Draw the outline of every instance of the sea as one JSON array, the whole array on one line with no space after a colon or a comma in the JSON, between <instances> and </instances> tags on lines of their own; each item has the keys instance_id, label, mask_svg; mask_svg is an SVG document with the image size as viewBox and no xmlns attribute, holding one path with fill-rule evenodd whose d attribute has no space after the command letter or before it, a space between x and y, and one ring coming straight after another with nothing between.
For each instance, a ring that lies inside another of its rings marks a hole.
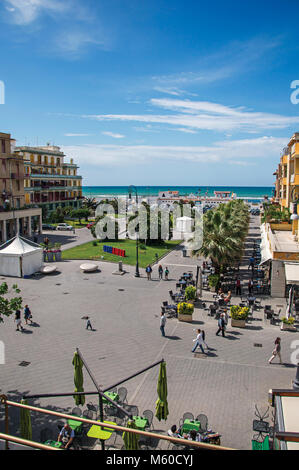
<instances>
[{"instance_id":1,"label":"sea","mask_svg":"<svg viewBox=\"0 0 299 470\"><path fill-rule=\"evenodd\" d=\"M244 199L250 202L257 202L264 199L264 196L272 197L273 193L273 187L269 186L262 187L260 186L256 187L252 186L247 187L243 186L136 186L138 192L138 196L143 197L157 197L160 191L179 191L179 196L186 196L190 194L193 194L197 196L207 196L209 197L214 196L214 191L230 191L235 194L236 194L237 198ZM128 190L129 186L83 186L83 196L96 198L100 199L108 197L124 197L128 195Z\"/></svg>"}]
</instances>

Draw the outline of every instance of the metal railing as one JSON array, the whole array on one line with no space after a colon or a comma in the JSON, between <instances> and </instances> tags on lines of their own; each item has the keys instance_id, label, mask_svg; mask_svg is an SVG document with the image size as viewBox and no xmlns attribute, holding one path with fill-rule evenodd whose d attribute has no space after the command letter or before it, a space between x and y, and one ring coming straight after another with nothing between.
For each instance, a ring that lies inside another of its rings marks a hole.
<instances>
[{"instance_id":1,"label":"metal railing","mask_svg":"<svg viewBox=\"0 0 299 470\"><path fill-rule=\"evenodd\" d=\"M29 441L9 435L8 430L8 407L11 406L36 412L50 415L65 419L70 419L88 424L107 428L107 423L66 414L32 406L10 401L5 395L0 395L1 404L5 405L6 411L6 434L0 434L0 439L3 439L7 441L17 442L31 447L42 448L41 446L45 446L46 450L55 449L33 441ZM234 450L236 449L200 442L192 441L185 439L172 437L152 432L143 431L118 425L114 425L109 423L109 427L115 431L128 432L141 436L159 439L173 443L182 446L187 446L204 450Z\"/></svg>"}]
</instances>

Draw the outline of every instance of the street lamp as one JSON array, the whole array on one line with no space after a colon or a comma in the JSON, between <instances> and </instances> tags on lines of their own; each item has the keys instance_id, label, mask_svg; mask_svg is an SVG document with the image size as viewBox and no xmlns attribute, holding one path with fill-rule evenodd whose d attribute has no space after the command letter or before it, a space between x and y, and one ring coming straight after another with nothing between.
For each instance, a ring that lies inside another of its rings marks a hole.
<instances>
[{"instance_id":1,"label":"street lamp","mask_svg":"<svg viewBox=\"0 0 299 470\"><path fill-rule=\"evenodd\" d=\"M138 226L138 230L136 230L136 266L135 277L140 277L139 269L138 254L138 248L139 230L139 223ZM136 186L132 185L128 187L129 199L131 199L133 191L136 195L136 203L138 208L138 194Z\"/></svg>"}]
</instances>

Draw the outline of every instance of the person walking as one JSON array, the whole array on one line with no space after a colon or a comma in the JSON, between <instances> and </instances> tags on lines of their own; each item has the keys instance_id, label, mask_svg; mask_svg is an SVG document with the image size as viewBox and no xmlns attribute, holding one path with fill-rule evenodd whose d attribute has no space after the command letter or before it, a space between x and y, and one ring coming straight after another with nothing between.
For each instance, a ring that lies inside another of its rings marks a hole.
<instances>
[{"instance_id":1,"label":"person walking","mask_svg":"<svg viewBox=\"0 0 299 470\"><path fill-rule=\"evenodd\" d=\"M24 312L24 314L25 324L29 325L28 324L28 322L29 320L31 325L33 323L31 317L32 319L32 315L30 310L28 306L29 305L25 305Z\"/></svg>"},{"instance_id":2,"label":"person walking","mask_svg":"<svg viewBox=\"0 0 299 470\"><path fill-rule=\"evenodd\" d=\"M168 279L169 272L168 267L166 267L164 272L165 280L169 280Z\"/></svg>"},{"instance_id":3,"label":"person walking","mask_svg":"<svg viewBox=\"0 0 299 470\"><path fill-rule=\"evenodd\" d=\"M165 329L166 321L166 317L164 313L165 312L161 312L160 323L160 330L163 337L165 337Z\"/></svg>"},{"instance_id":4,"label":"person walking","mask_svg":"<svg viewBox=\"0 0 299 470\"><path fill-rule=\"evenodd\" d=\"M162 280L163 278L163 269L162 265L159 265L158 270L159 276L159 280Z\"/></svg>"},{"instance_id":5,"label":"person walking","mask_svg":"<svg viewBox=\"0 0 299 470\"><path fill-rule=\"evenodd\" d=\"M90 317L86 317L87 322L86 327L86 329L89 329L90 327L90 330L93 330L90 319Z\"/></svg>"},{"instance_id":6,"label":"person walking","mask_svg":"<svg viewBox=\"0 0 299 470\"><path fill-rule=\"evenodd\" d=\"M236 295L240 295L241 297L241 282L239 278L236 280Z\"/></svg>"},{"instance_id":7,"label":"person walking","mask_svg":"<svg viewBox=\"0 0 299 470\"><path fill-rule=\"evenodd\" d=\"M224 314L221 314L219 319L218 322L218 329L216 333L217 337L221 330L222 333L222 336L225 337L225 323Z\"/></svg>"},{"instance_id":8,"label":"person walking","mask_svg":"<svg viewBox=\"0 0 299 470\"><path fill-rule=\"evenodd\" d=\"M209 347L205 341L205 332L206 331L202 330L202 337L203 343L208 350L209 348Z\"/></svg>"},{"instance_id":9,"label":"person walking","mask_svg":"<svg viewBox=\"0 0 299 470\"><path fill-rule=\"evenodd\" d=\"M281 353L281 338L277 337L274 344L275 344L274 350L272 351L272 355L268 362L271 364L273 360L276 356L278 356L280 361L280 364L282 364Z\"/></svg>"},{"instance_id":10,"label":"person walking","mask_svg":"<svg viewBox=\"0 0 299 470\"><path fill-rule=\"evenodd\" d=\"M248 271L251 267L253 272L254 269L255 259L253 255L250 257L248 269Z\"/></svg>"},{"instance_id":11,"label":"person walking","mask_svg":"<svg viewBox=\"0 0 299 470\"><path fill-rule=\"evenodd\" d=\"M151 280L151 277L152 269L150 265L149 264L146 268L147 278L149 280Z\"/></svg>"},{"instance_id":12,"label":"person walking","mask_svg":"<svg viewBox=\"0 0 299 470\"><path fill-rule=\"evenodd\" d=\"M252 294L253 288L253 280L251 279L249 279L248 284L248 291L249 295Z\"/></svg>"},{"instance_id":13,"label":"person walking","mask_svg":"<svg viewBox=\"0 0 299 470\"><path fill-rule=\"evenodd\" d=\"M196 343L195 344L191 352L194 353L198 346L201 350L204 355L205 353L205 352L203 348L203 337L202 333L200 329L197 329L197 338L192 341Z\"/></svg>"},{"instance_id":14,"label":"person walking","mask_svg":"<svg viewBox=\"0 0 299 470\"><path fill-rule=\"evenodd\" d=\"M21 318L21 312L20 310L16 310L15 315L16 327L17 325L16 331L22 331L25 329L22 327Z\"/></svg>"}]
</instances>

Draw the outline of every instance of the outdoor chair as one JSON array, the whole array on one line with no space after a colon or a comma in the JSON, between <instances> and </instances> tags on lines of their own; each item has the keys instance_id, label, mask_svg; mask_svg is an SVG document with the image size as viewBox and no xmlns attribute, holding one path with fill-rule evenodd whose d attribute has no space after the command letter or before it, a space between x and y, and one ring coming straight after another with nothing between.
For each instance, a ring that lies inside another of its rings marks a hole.
<instances>
[{"instance_id":1,"label":"outdoor chair","mask_svg":"<svg viewBox=\"0 0 299 470\"><path fill-rule=\"evenodd\" d=\"M109 439L108 438L105 442L105 449L107 450L112 447L113 448L115 448L115 444L116 440L117 437L115 432L113 432Z\"/></svg>"},{"instance_id":2,"label":"outdoor chair","mask_svg":"<svg viewBox=\"0 0 299 470\"><path fill-rule=\"evenodd\" d=\"M82 410L78 407L74 407L71 412L72 415L80 417L82 414Z\"/></svg>"},{"instance_id":3,"label":"outdoor chair","mask_svg":"<svg viewBox=\"0 0 299 470\"><path fill-rule=\"evenodd\" d=\"M98 409L97 405L91 404L93 403L89 403L88 402L87 407L88 410L96 413Z\"/></svg>"},{"instance_id":4,"label":"outdoor chair","mask_svg":"<svg viewBox=\"0 0 299 470\"><path fill-rule=\"evenodd\" d=\"M148 419L148 423L146 427L146 428L150 428L154 429L152 424L154 415L152 411L150 410L146 410L143 412L143 416Z\"/></svg>"},{"instance_id":5,"label":"outdoor chair","mask_svg":"<svg viewBox=\"0 0 299 470\"><path fill-rule=\"evenodd\" d=\"M117 387L114 387L108 390L106 390L112 393L117 393Z\"/></svg>"},{"instance_id":6,"label":"outdoor chair","mask_svg":"<svg viewBox=\"0 0 299 470\"><path fill-rule=\"evenodd\" d=\"M94 412L92 410L88 409L87 409L83 411L82 417L87 419L91 419L92 421L94 414Z\"/></svg>"},{"instance_id":7,"label":"outdoor chair","mask_svg":"<svg viewBox=\"0 0 299 470\"><path fill-rule=\"evenodd\" d=\"M208 429L208 419L206 415L204 414L199 414L196 418L197 421L200 421L200 430L204 432L206 432Z\"/></svg>"},{"instance_id":8,"label":"outdoor chair","mask_svg":"<svg viewBox=\"0 0 299 470\"><path fill-rule=\"evenodd\" d=\"M118 390L119 402L122 403L127 403L127 389L124 387L120 387Z\"/></svg>"},{"instance_id":9,"label":"outdoor chair","mask_svg":"<svg viewBox=\"0 0 299 470\"><path fill-rule=\"evenodd\" d=\"M186 419L193 420L194 420L194 415L192 413L188 412L187 412L185 413L184 413L182 418L181 418L179 422L179 426L181 427Z\"/></svg>"},{"instance_id":10,"label":"outdoor chair","mask_svg":"<svg viewBox=\"0 0 299 470\"><path fill-rule=\"evenodd\" d=\"M42 443L44 443L48 440L52 440L53 436L53 432L52 429L48 428L45 428L40 431L40 442ZM61 429L62 428L59 428L59 432ZM57 437L56 435L55 438ZM63 427L63 424L62 425Z\"/></svg>"},{"instance_id":11,"label":"outdoor chair","mask_svg":"<svg viewBox=\"0 0 299 470\"><path fill-rule=\"evenodd\" d=\"M104 414L108 417L115 417L119 415L119 411L118 408L110 404L104 407Z\"/></svg>"}]
</instances>

